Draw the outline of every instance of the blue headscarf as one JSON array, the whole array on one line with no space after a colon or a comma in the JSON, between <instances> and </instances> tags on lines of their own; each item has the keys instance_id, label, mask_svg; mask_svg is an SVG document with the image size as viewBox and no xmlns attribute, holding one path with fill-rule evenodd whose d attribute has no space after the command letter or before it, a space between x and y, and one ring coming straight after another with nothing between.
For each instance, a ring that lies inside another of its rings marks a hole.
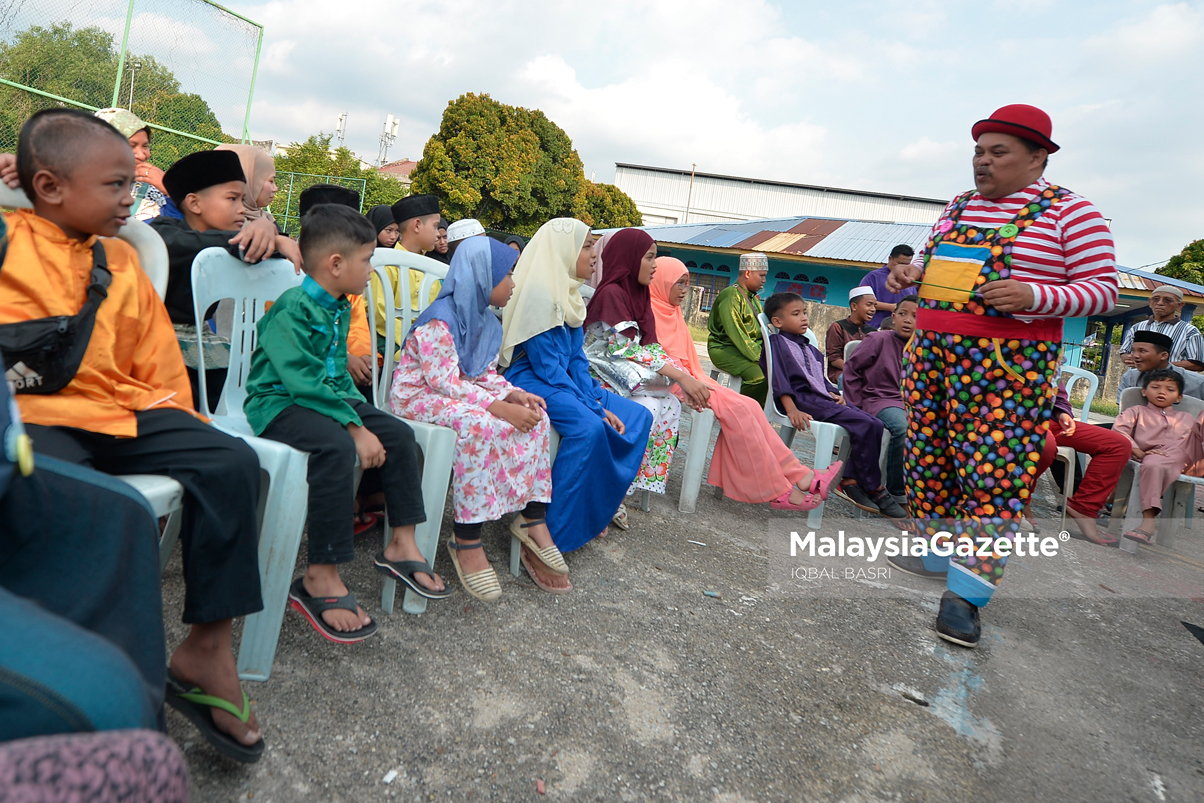
<instances>
[{"instance_id":1,"label":"blue headscarf","mask_svg":"<svg viewBox=\"0 0 1204 803\"><path fill-rule=\"evenodd\" d=\"M446 279L436 300L421 313L414 325L419 326L436 319L446 322L453 336L461 370L468 376L478 377L485 373L491 361L498 357L503 337L502 324L488 307L493 288L500 284L516 263L518 255L513 249L489 237L470 237L460 242L452 258Z\"/></svg>"}]
</instances>

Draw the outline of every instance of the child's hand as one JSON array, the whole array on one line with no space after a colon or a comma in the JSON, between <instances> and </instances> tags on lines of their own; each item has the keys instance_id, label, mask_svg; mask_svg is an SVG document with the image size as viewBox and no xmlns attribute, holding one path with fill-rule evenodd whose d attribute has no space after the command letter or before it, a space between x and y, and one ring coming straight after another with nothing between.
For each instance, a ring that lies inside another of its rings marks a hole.
<instances>
[{"instance_id":1,"label":"child's hand","mask_svg":"<svg viewBox=\"0 0 1204 803\"><path fill-rule=\"evenodd\" d=\"M541 413L525 406L504 401L495 401L487 408L490 413L508 422L521 432L528 433L541 421Z\"/></svg>"},{"instance_id":2,"label":"child's hand","mask_svg":"<svg viewBox=\"0 0 1204 803\"><path fill-rule=\"evenodd\" d=\"M621 435L625 434L625 426L620 418L609 410L604 410L604 418L607 423Z\"/></svg>"},{"instance_id":3,"label":"child's hand","mask_svg":"<svg viewBox=\"0 0 1204 803\"><path fill-rule=\"evenodd\" d=\"M348 371L357 385L370 385L372 378L372 362L369 355L355 355L349 354L347 362Z\"/></svg>"},{"instance_id":4,"label":"child's hand","mask_svg":"<svg viewBox=\"0 0 1204 803\"><path fill-rule=\"evenodd\" d=\"M683 376L677 381L687 404L695 410L700 411L708 407L710 391L708 387L701 382L689 376Z\"/></svg>"},{"instance_id":5,"label":"child's hand","mask_svg":"<svg viewBox=\"0 0 1204 803\"><path fill-rule=\"evenodd\" d=\"M546 403L543 398L531 393L519 390L514 390L505 400L506 402L528 408L532 410L546 410Z\"/></svg>"},{"instance_id":6,"label":"child's hand","mask_svg":"<svg viewBox=\"0 0 1204 803\"><path fill-rule=\"evenodd\" d=\"M1135 446L1132 449L1132 458L1139 461L1143 459L1146 454L1147 453Z\"/></svg>"},{"instance_id":7,"label":"child's hand","mask_svg":"<svg viewBox=\"0 0 1204 803\"><path fill-rule=\"evenodd\" d=\"M237 235L229 240L229 244L242 246L242 257L245 262L254 264L271 255L275 251L278 232L275 224L264 217L245 223Z\"/></svg>"},{"instance_id":8,"label":"child's hand","mask_svg":"<svg viewBox=\"0 0 1204 803\"><path fill-rule=\"evenodd\" d=\"M841 405L845 405L845 401L841 395L836 393L832 393L831 396L834 402Z\"/></svg>"},{"instance_id":9,"label":"child's hand","mask_svg":"<svg viewBox=\"0 0 1204 803\"><path fill-rule=\"evenodd\" d=\"M788 414L791 425L797 430L808 431L812 416L796 409Z\"/></svg>"},{"instance_id":10,"label":"child's hand","mask_svg":"<svg viewBox=\"0 0 1204 803\"><path fill-rule=\"evenodd\" d=\"M275 249L278 254L292 262L294 264L295 272L298 276L302 273L303 265L303 259L297 243L290 238L282 235L277 235L275 242Z\"/></svg>"},{"instance_id":11,"label":"child's hand","mask_svg":"<svg viewBox=\"0 0 1204 803\"><path fill-rule=\"evenodd\" d=\"M349 424L347 428L354 441L361 468L365 470L382 466L386 458L386 452L379 440L371 431L359 425Z\"/></svg>"},{"instance_id":12,"label":"child's hand","mask_svg":"<svg viewBox=\"0 0 1204 803\"><path fill-rule=\"evenodd\" d=\"M7 185L11 189L20 189L20 184L17 171L16 154L0 153L0 181Z\"/></svg>"},{"instance_id":13,"label":"child's hand","mask_svg":"<svg viewBox=\"0 0 1204 803\"><path fill-rule=\"evenodd\" d=\"M1058 413L1057 418L1058 423L1061 428L1061 434L1068 436L1072 436L1076 428L1076 423L1072 416L1066 413Z\"/></svg>"}]
</instances>

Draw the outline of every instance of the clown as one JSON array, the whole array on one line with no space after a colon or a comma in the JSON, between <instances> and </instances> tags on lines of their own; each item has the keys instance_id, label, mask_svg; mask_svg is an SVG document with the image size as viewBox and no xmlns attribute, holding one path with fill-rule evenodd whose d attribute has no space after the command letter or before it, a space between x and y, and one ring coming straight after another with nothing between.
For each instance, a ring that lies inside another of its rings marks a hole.
<instances>
[{"instance_id":1,"label":"clown","mask_svg":"<svg viewBox=\"0 0 1204 803\"><path fill-rule=\"evenodd\" d=\"M1049 155L1057 152L1049 116L1035 107L1018 104L1006 106L973 126L975 188L950 202L933 228L928 243L911 264L894 267L886 285L893 293L918 284L920 300L914 336L906 349L903 391L908 420L906 463L908 502L917 527L930 536L941 530L976 541L973 554L889 558L897 569L947 581L935 627L942 639L973 648L980 638L979 609L987 604L1003 576L1007 556L996 550L983 557L977 545L981 537L1012 538L1035 482L1037 466L1051 422L1063 319L1103 314L1115 305L1119 291L1113 241L1105 220L1089 201L1043 178Z\"/></svg>"}]
</instances>

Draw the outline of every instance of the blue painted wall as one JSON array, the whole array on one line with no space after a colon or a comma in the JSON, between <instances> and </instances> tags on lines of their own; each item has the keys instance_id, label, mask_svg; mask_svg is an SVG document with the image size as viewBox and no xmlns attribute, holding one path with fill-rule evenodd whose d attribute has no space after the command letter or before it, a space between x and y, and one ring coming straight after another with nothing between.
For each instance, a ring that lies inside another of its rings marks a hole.
<instances>
[{"instance_id":1,"label":"blue painted wall","mask_svg":"<svg viewBox=\"0 0 1204 803\"><path fill-rule=\"evenodd\" d=\"M859 285L868 271L823 264L780 260L769 258L769 272L765 287L760 295L763 299L775 292L779 282L783 284L802 284L791 289L809 299L840 307L847 306L848 292L854 287ZM720 276L726 279L728 284L734 282L738 273L738 255L670 245L660 249L661 255L672 256L684 262L692 273ZM1086 336L1088 318L1069 318L1064 321L1064 342L1080 343ZM1082 348L1069 346L1065 351L1065 364L1075 367L1080 367Z\"/></svg>"}]
</instances>

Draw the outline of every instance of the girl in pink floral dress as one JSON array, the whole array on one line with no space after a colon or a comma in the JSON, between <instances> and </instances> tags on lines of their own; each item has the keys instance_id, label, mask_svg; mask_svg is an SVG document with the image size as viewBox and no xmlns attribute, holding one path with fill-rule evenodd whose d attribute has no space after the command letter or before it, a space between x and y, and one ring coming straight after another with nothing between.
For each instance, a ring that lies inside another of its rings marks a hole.
<instances>
[{"instance_id":1,"label":"girl in pink floral dress","mask_svg":"<svg viewBox=\"0 0 1204 803\"><path fill-rule=\"evenodd\" d=\"M523 544L522 560L539 586L558 594L571 590L567 567L545 524L545 508L551 498L550 429L543 399L513 386L496 372L503 327L489 306L505 306L515 285L509 275L519 254L489 237L466 239L457 249L438 297L419 317L406 340L394 377L390 398L392 411L401 417L452 428L458 435L453 471L454 535L447 545L461 583L473 595L488 602L501 595L500 583L485 554L480 539L482 525L519 510L509 529Z\"/></svg>"}]
</instances>

